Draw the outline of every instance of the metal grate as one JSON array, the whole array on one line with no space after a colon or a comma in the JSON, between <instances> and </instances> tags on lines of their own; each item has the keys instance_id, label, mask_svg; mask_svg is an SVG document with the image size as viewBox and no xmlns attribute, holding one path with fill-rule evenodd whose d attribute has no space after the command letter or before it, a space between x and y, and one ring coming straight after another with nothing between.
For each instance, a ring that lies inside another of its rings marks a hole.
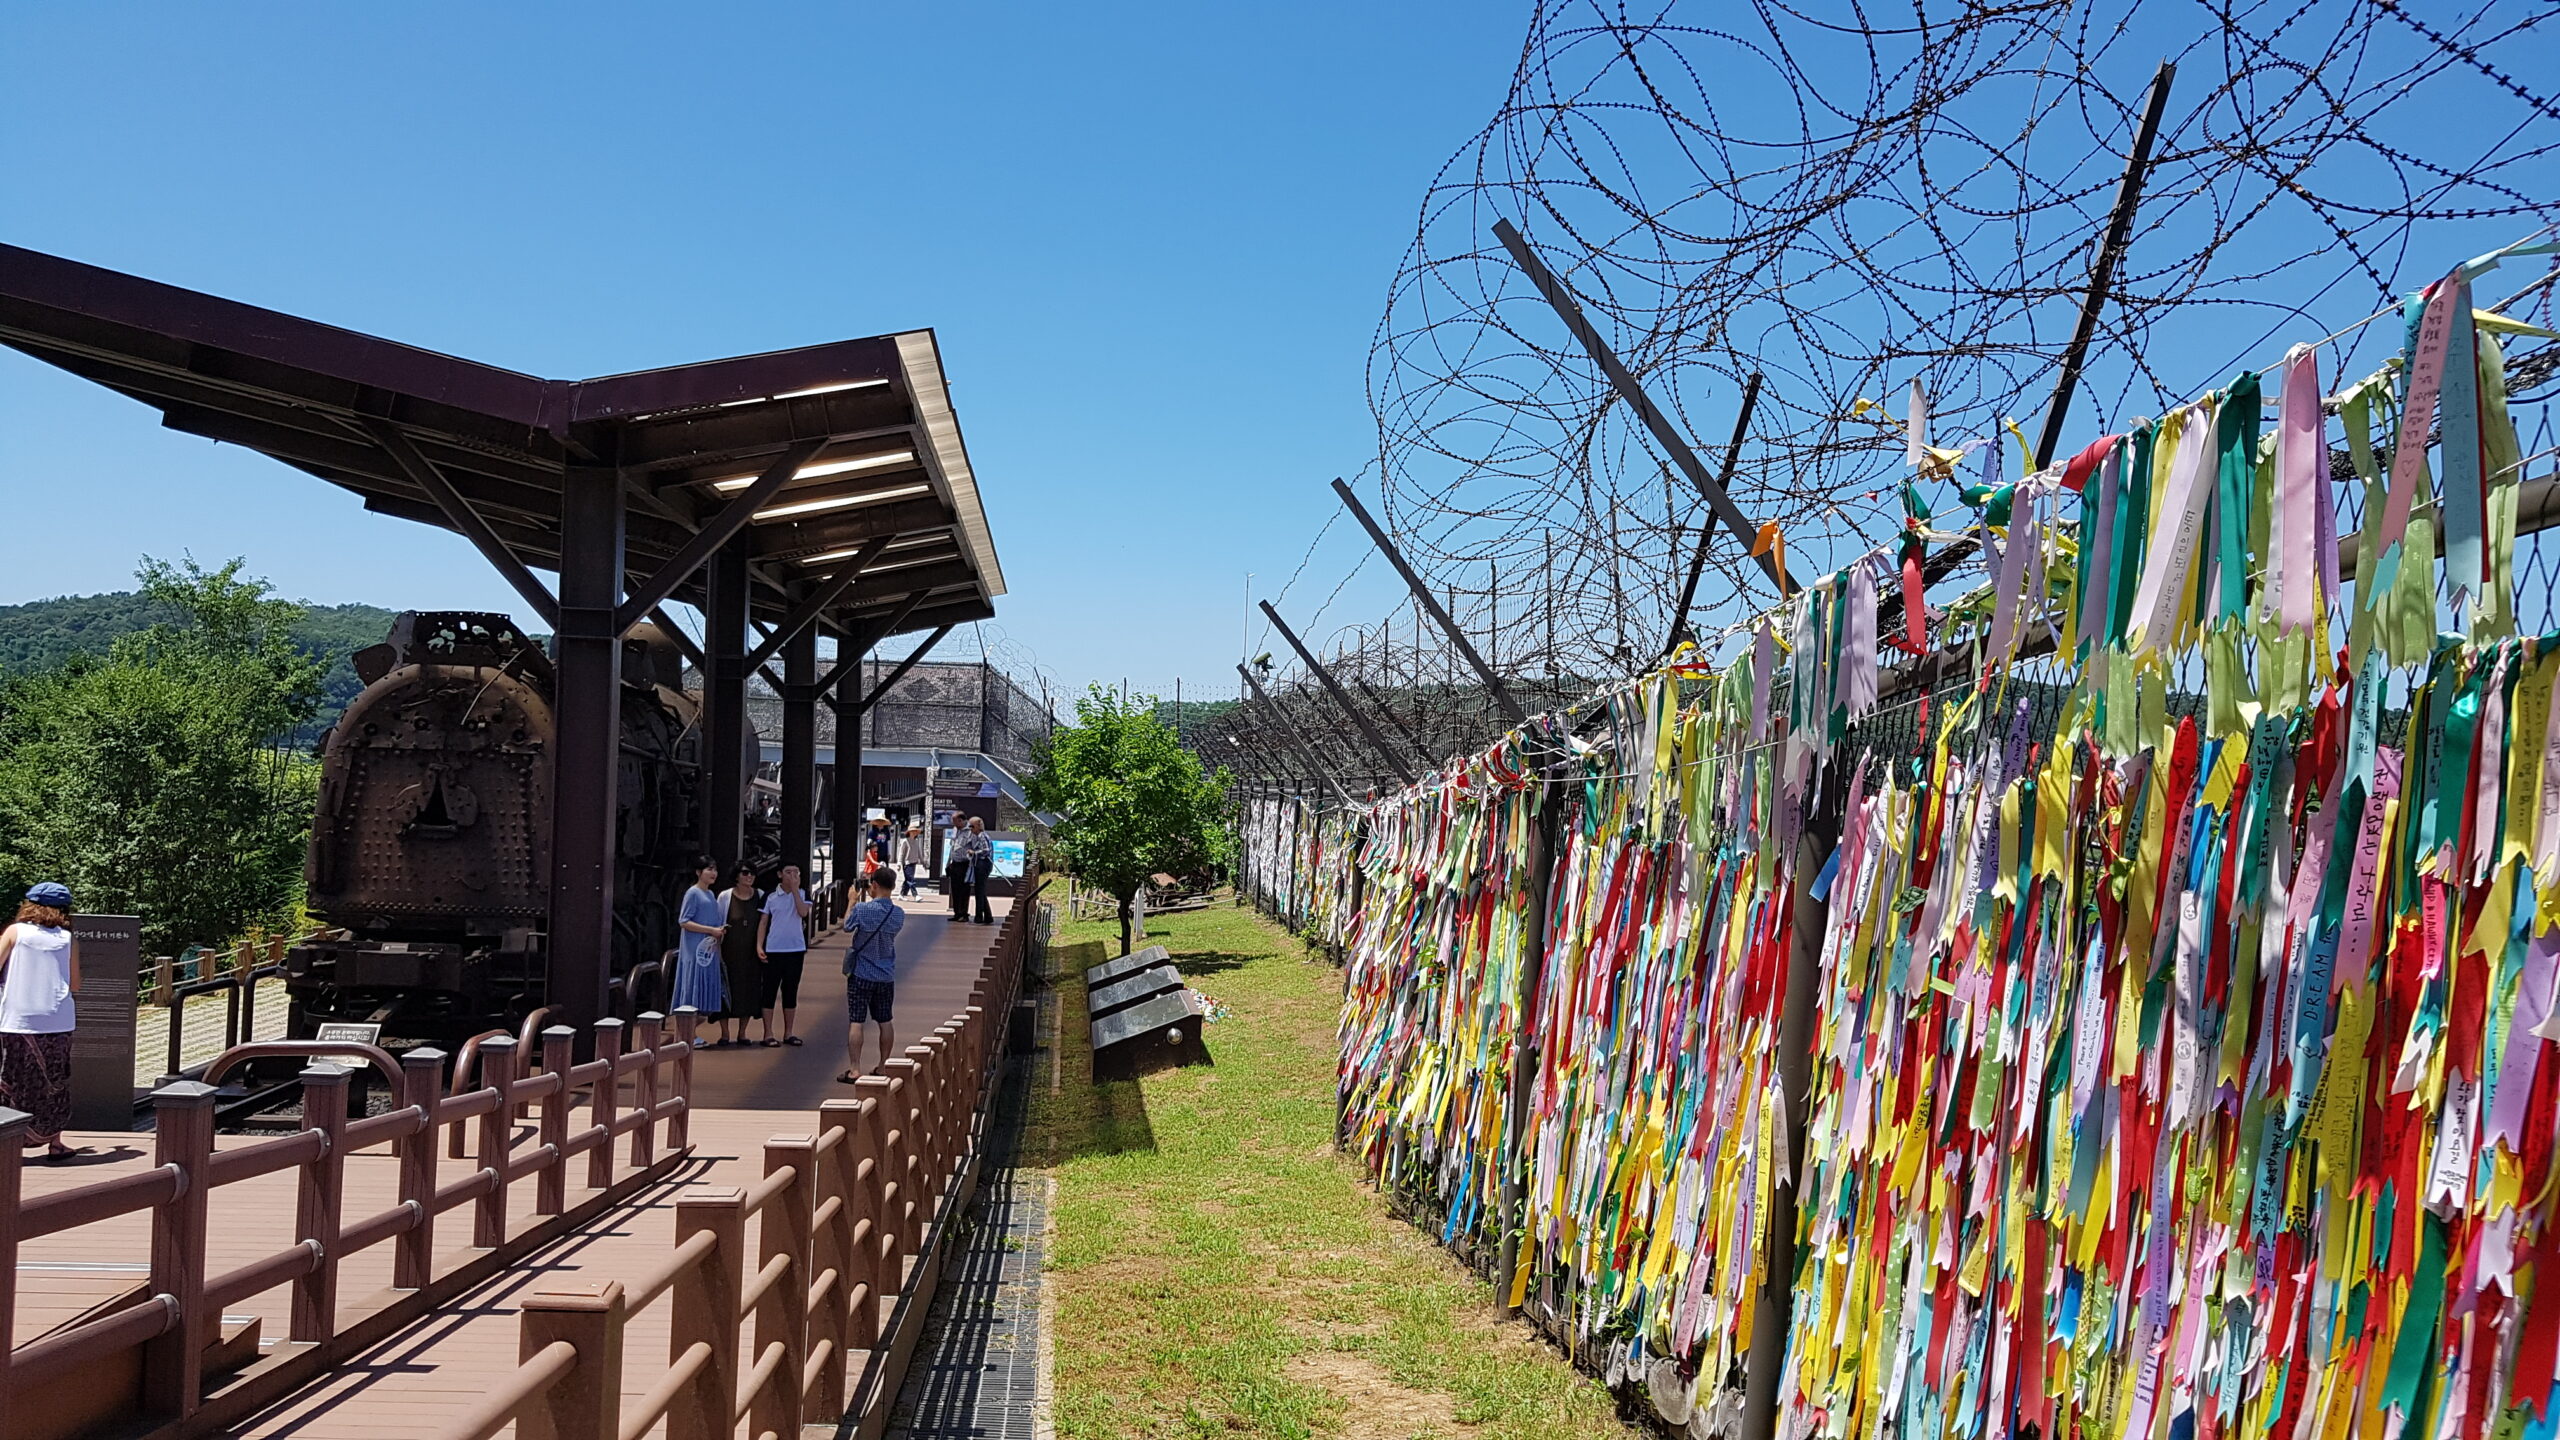
<instances>
[{"instance_id":1,"label":"metal grate","mask_svg":"<svg viewBox=\"0 0 2560 1440\"><path fill-rule=\"evenodd\" d=\"M1045 1177L1014 1168L1031 1068L1026 1057L1008 1063L990 1130L989 1162L947 1263L922 1339L892 1413L889 1433L926 1440L1034 1440L1046 1194Z\"/></svg>"}]
</instances>

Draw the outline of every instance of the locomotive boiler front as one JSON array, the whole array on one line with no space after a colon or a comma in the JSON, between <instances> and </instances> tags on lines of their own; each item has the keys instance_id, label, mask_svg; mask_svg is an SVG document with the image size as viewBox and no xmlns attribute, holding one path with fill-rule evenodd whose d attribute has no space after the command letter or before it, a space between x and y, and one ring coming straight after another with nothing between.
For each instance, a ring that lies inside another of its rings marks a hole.
<instances>
[{"instance_id":1,"label":"locomotive boiler front","mask_svg":"<svg viewBox=\"0 0 2560 1440\"><path fill-rule=\"evenodd\" d=\"M387 1037L451 1044L494 1025L509 1026L544 1002L552 814L553 671L547 655L502 615L430 611L400 615L388 641L354 657L366 686L328 736L306 877L311 911L333 928L289 951L286 976L295 1034L328 1020L380 1021ZM673 901L689 877L685 861L700 834L694 711L664 637L636 633L626 650L616 857L616 977L671 943Z\"/></svg>"}]
</instances>

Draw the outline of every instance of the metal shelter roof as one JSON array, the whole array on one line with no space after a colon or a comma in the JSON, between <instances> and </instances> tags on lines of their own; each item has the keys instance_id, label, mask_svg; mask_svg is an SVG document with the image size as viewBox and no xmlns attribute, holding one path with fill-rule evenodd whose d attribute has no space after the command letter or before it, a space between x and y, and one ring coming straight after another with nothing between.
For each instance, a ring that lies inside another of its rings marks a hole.
<instances>
[{"instance_id":1,"label":"metal shelter roof","mask_svg":"<svg viewBox=\"0 0 2560 1440\"><path fill-rule=\"evenodd\" d=\"M0 343L157 408L166 427L260 451L360 495L369 510L461 531L498 564L558 568L563 471L576 466L614 469L626 494L626 588L647 599L647 580L680 556L690 561L669 597L700 602L702 554L734 500L750 500L751 614L769 626L793 623L806 608L837 633L927 630L989 617L1005 586L931 331L915 331L576 381L540 379L10 245L0 245Z\"/></svg>"}]
</instances>

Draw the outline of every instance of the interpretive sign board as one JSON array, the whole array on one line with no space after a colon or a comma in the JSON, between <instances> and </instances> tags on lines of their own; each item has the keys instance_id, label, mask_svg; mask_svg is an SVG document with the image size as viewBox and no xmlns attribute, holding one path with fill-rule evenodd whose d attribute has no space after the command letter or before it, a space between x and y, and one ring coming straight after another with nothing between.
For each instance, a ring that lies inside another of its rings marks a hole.
<instances>
[{"instance_id":1,"label":"interpretive sign board","mask_svg":"<svg viewBox=\"0 0 2560 1440\"><path fill-rule=\"evenodd\" d=\"M318 1041L373 1045L379 1042L382 1028L381 1024L368 1022L331 1022L318 1025L314 1038Z\"/></svg>"},{"instance_id":2,"label":"interpretive sign board","mask_svg":"<svg viewBox=\"0 0 2560 1440\"><path fill-rule=\"evenodd\" d=\"M134 1119L137 997L140 955L139 916L75 914L70 925L78 950L81 982L75 992L75 1025L72 1044L72 1127L83 1130L130 1131Z\"/></svg>"}]
</instances>

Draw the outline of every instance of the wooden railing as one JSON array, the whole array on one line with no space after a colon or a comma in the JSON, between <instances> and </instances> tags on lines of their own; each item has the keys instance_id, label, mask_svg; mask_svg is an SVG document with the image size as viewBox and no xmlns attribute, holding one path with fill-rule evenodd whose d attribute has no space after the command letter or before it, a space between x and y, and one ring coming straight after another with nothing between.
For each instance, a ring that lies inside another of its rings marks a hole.
<instances>
[{"instance_id":1,"label":"wooden railing","mask_svg":"<svg viewBox=\"0 0 2560 1440\"><path fill-rule=\"evenodd\" d=\"M223 1033L226 1048L255 1040L258 984L262 980L282 974L288 940L281 936L268 939L263 946L243 938L234 950L207 948L198 953L195 978L182 977L177 959L163 956L151 961L137 988L142 1002L167 1010L166 1041L162 1082L184 1077L187 1003L200 996L220 994L225 997Z\"/></svg>"},{"instance_id":2,"label":"wooden railing","mask_svg":"<svg viewBox=\"0 0 2560 1440\"><path fill-rule=\"evenodd\" d=\"M587 1213L662 1175L666 1163L686 1152L695 1012L680 1010L673 1019L644 1014L626 1051L621 1020L596 1023L590 1061L572 1063L577 1033L564 1025L541 1030L538 1071L511 1036L480 1040L479 1088L445 1095L443 1053L422 1047L398 1058L368 1045L279 1041L236 1046L214 1062L203 1081L176 1081L154 1092L156 1164L144 1171L22 1200L21 1148L30 1117L0 1108L0 1436L12 1435L11 1401L114 1353L142 1347L142 1415L165 1422L155 1434L208 1433L221 1417L204 1415L204 1357L226 1307L282 1285L292 1285L288 1345L224 1388L228 1408L279 1395L572 1226L566 1178L573 1157L589 1156ZM18 1249L33 1239L143 1211L151 1215L150 1277L144 1301L11 1348ZM222 1274L206 1273L210 1202L219 1188L287 1169L299 1171L294 1244ZM214 1142L214 1085L233 1064L279 1054L312 1059L301 1075L303 1128L292 1135L219 1151ZM398 1158L398 1199L390 1209L357 1218L344 1214L346 1157L387 1141ZM394 1245L392 1290L356 1306L345 1326L336 1289L345 1258L384 1242ZM383 1115L347 1119L351 1070L341 1059L378 1069L403 1103ZM439 1181L437 1128L477 1128L471 1169L450 1181ZM459 1256L437 1256L434 1218L465 1205L474 1213L472 1249ZM533 1223L509 1230L509 1195L523 1181L534 1185ZM539 1125L517 1144L513 1116L538 1102ZM628 1169L617 1177L614 1151L628 1136ZM581 1091L588 1124L571 1128Z\"/></svg>"},{"instance_id":3,"label":"wooden railing","mask_svg":"<svg viewBox=\"0 0 2560 1440\"><path fill-rule=\"evenodd\" d=\"M667 1440L798 1435L800 1425L856 1418L858 1435L875 1436L884 1425L935 1281L943 1241L971 1186L1034 905L1028 895L1011 910L962 1012L857 1085L855 1097L822 1103L813 1134L778 1135L765 1144L762 1178L749 1187L695 1187L678 1198L673 1248L664 1264L638 1280L535 1293L520 1308L520 1367L445 1431L443 1440L488 1440L513 1422L519 1440L637 1440L664 1420ZM665 1369L645 1393L626 1404L623 1336L630 1318L662 1300L673 1306ZM750 1218L760 1221L752 1259L745 1238Z\"/></svg>"}]
</instances>

